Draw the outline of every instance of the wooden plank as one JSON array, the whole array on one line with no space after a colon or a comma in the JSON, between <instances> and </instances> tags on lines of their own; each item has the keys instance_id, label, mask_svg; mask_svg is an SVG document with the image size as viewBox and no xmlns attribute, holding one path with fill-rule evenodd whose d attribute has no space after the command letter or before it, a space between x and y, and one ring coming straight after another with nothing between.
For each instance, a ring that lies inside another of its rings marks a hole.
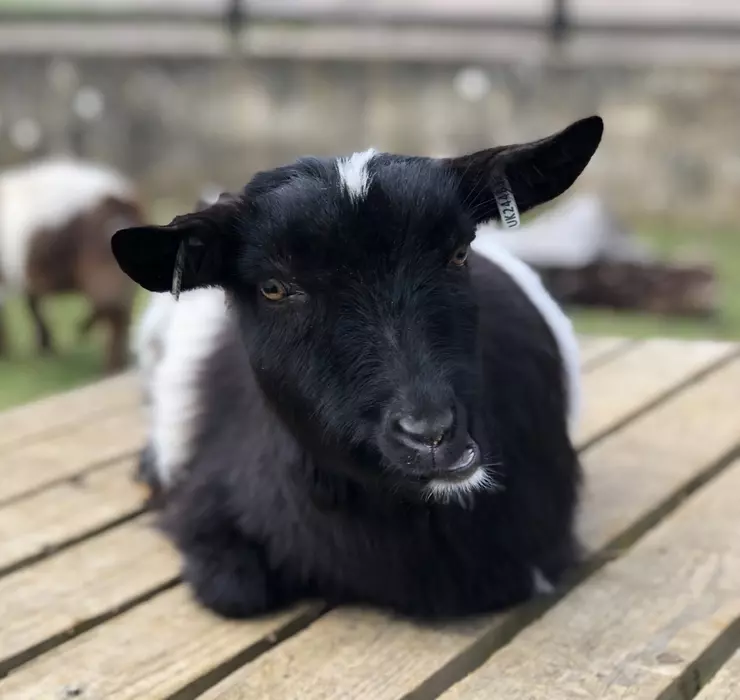
<instances>
[{"instance_id":1,"label":"wooden plank","mask_svg":"<svg viewBox=\"0 0 740 700\"><path fill-rule=\"evenodd\" d=\"M371 696L374 700L394 700L423 687L431 697L472 669L527 621L518 611L456 625L424 628L371 611L336 610L224 682L209 698L262 697L299 697L305 700ZM580 530L586 547L594 553L644 530L655 515L665 509L666 503L703 477L740 442L740 414L736 411L737 389L740 384L740 358L694 384L636 422L606 438L584 454L584 467L587 474L584 509Z\"/></svg>"},{"instance_id":2,"label":"wooden plank","mask_svg":"<svg viewBox=\"0 0 740 700\"><path fill-rule=\"evenodd\" d=\"M53 434L107 412L134 407L141 402L140 389L133 372L129 372L96 382L80 388L61 393L11 409L0 412L0 451L4 451L10 446L36 439L42 435Z\"/></svg>"},{"instance_id":3,"label":"wooden plank","mask_svg":"<svg viewBox=\"0 0 740 700\"><path fill-rule=\"evenodd\" d=\"M81 473L97 465L134 453L142 446L145 435L143 415L136 409L82 423L77 427L41 441L22 445L5 453L0 460L0 503L4 502Z\"/></svg>"},{"instance_id":4,"label":"wooden plank","mask_svg":"<svg viewBox=\"0 0 740 700\"><path fill-rule=\"evenodd\" d=\"M81 689L81 698L104 698L108 700L163 700L189 686L187 697L195 697L199 679L215 674L225 674L231 668L245 663L314 619L321 609L318 605L306 605L246 622L216 621L210 613L194 603L185 587L178 586L25 666L0 683L0 696L5 700L27 700L31 691L34 700L58 700L68 688Z\"/></svg>"},{"instance_id":5,"label":"wooden plank","mask_svg":"<svg viewBox=\"0 0 740 700\"><path fill-rule=\"evenodd\" d=\"M501 698L508 700L569 700L583 696L603 700L649 700L692 697L702 675L737 646L740 632L729 639L723 633L740 620L740 552L737 547L740 518L738 495L740 491L740 465L739 461L651 532L624 557L608 565L524 631L482 667L441 696L446 700L469 700Z\"/></svg>"},{"instance_id":6,"label":"wooden plank","mask_svg":"<svg viewBox=\"0 0 740 700\"><path fill-rule=\"evenodd\" d=\"M111 578L116 566L122 592L119 596L129 601L139 596L146 596L153 590L171 580L172 571L165 570L160 575L149 580L147 586L139 586L134 583L132 592L131 584L127 582L129 578L129 570L132 564L125 554L126 549L133 552L139 552L142 547L138 537L123 538L118 547L113 547L111 551L114 552L120 549L124 554L117 564L111 563ZM432 640L438 650L443 651L440 639L446 639L452 640L450 646L455 648L446 647L451 656L456 656L461 647L469 646L472 642L480 642L480 638L488 638L492 628L489 621L476 621L468 627L459 630L456 634L465 636L465 641L459 638L455 641L453 631L446 627L443 635L438 635ZM16 580L19 575L29 571L36 570L45 565L58 560L72 552L79 552L83 550L87 553L80 555L82 564L88 558L97 556L97 546L102 539L112 534L108 533L82 545L78 545L40 564L35 565L27 569L16 572L0 582L4 584L11 579ZM59 642L61 638L58 628L52 625L50 629L42 632L31 640L30 649L16 653L13 658L18 659L33 655L34 650L50 647ZM89 663L99 664L98 668L106 668L115 656L120 655L120 647L114 643L96 646L95 659ZM111 611L110 607L101 606L96 614L91 617L83 613L80 616L83 621L83 625L90 624L98 617L107 615ZM130 679L133 687L138 682L143 682L139 670L135 665L131 665L125 671L125 676ZM429 650L422 647L418 669L424 668L424 672L427 676L430 670L436 667L428 665L429 657L424 654ZM586 395L591 395L594 402L609 401L609 397L605 395L592 394L588 377L593 376L589 373L586 380ZM86 656L93 647L83 647L76 657L83 666L88 663ZM51 600L37 610L37 620L46 606L51 605L53 610L55 606L53 595ZM400 638L398 628L394 626L390 628L394 636L388 639L389 644L396 638ZM182 644L187 643L192 637L183 634L179 639ZM81 584L79 597L87 598L85 586ZM215 665L229 661L214 657L211 663ZM111 623L107 623L99 629L102 635ZM137 562L136 568L147 566L145 562ZM376 676L382 676L376 667L372 673ZM411 631L416 635L422 631L414 627ZM16 582L16 591L25 587ZM118 532L130 526L125 526L121 528L116 528L113 532ZM408 644L403 642L403 646L414 647L413 641ZM80 638L81 642L92 632L88 632ZM213 625L220 626L222 622L214 620ZM426 629L425 634L433 634L432 630ZM388 623L382 620L382 626L387 627ZM3 587L0 587L0 596L3 596ZM152 618L152 624L156 626L156 619ZM140 609L148 610L148 604ZM5 629L5 624L0 620L0 624ZM438 662L443 663L445 658L441 658ZM48 578L50 574L45 574L43 578ZM393 656L397 661L398 653ZM176 645L172 652L177 652ZM56 651L48 658L53 658ZM160 541L162 547L166 545ZM59 650L65 650L66 646ZM152 537L156 536L150 533Z\"/></svg>"},{"instance_id":7,"label":"wooden plank","mask_svg":"<svg viewBox=\"0 0 740 700\"><path fill-rule=\"evenodd\" d=\"M71 481L65 481L0 509L0 573L75 541L141 511L143 500L141 489L130 478L134 467L134 459L127 458Z\"/></svg>"},{"instance_id":8,"label":"wooden plank","mask_svg":"<svg viewBox=\"0 0 740 700\"><path fill-rule=\"evenodd\" d=\"M149 517L141 517L84 543L65 550L41 562L14 572L0 579L0 674L44 649L141 598L146 597L175 579L179 570L179 558L169 543L153 529Z\"/></svg>"},{"instance_id":9,"label":"wooden plank","mask_svg":"<svg viewBox=\"0 0 740 700\"><path fill-rule=\"evenodd\" d=\"M96 663L104 664L106 668L113 662L113 658L118 656L120 652L117 644L112 642L104 644L105 654L98 650L95 654ZM73 550L77 551L79 556L82 560L87 556L93 556L97 549L97 544L101 538L99 536L95 541L74 547L72 549L53 558L56 560ZM138 662L134 665L130 665L126 670L126 675L134 682L145 682L140 674L140 670L146 667L144 664ZM90 652L88 647L80 647L79 652L80 656L78 666L83 666L87 667L93 661L88 661L85 655ZM172 573L169 569L165 569L163 576L159 579L151 579L149 583L153 588L165 582ZM130 561L124 556L120 563L120 576L124 582L128 574L126 567ZM129 543L121 545L135 551L139 550L141 546L132 536ZM44 633L42 629L41 638L35 636L33 645L39 646L47 643L43 635ZM51 637L52 641L59 634L57 628L52 626L51 630L47 632ZM184 635L180 638L184 644L190 639L192 639L192 635ZM156 615L152 613L154 616L151 621L152 628L157 628ZM607 397L594 396L593 400L598 403L601 400L607 400ZM586 374L586 383L585 388L587 394L589 391L588 374ZM10 579L16 579L21 572L18 572L8 577ZM27 570L34 570L38 571L41 565L38 564ZM158 654L161 652L152 646L152 653ZM22 503L29 501L31 499L25 499L17 505L22 508ZM173 653L177 651L177 645L173 645ZM141 595L141 588L136 587L136 591ZM446 639L455 640L450 636L446 635ZM103 628L103 630L107 629L110 625L106 624ZM193 634L200 634L198 630L194 630ZM218 625L221 623L214 621L213 625ZM53 597L49 604L54 605ZM213 661L215 664L217 660L214 655ZM110 654L110 658L106 658L106 654ZM80 589L84 592L84 586ZM147 610L150 608L143 608Z\"/></svg>"},{"instance_id":10,"label":"wooden plank","mask_svg":"<svg viewBox=\"0 0 740 700\"><path fill-rule=\"evenodd\" d=\"M628 350L606 365L595 368L590 377L593 395L609 397L609 401L584 403L581 420L574 432L576 442L581 443L589 441L609 431L640 409L651 404L681 383L706 370L724 358L738 351L734 344L705 341L683 341L671 339L653 339L640 344Z\"/></svg>"},{"instance_id":11,"label":"wooden plank","mask_svg":"<svg viewBox=\"0 0 740 700\"><path fill-rule=\"evenodd\" d=\"M696 700L738 700L740 697L740 651L737 651L731 658L720 670L717 674L702 690L696 698ZM736 641L740 646L740 638Z\"/></svg>"},{"instance_id":12,"label":"wooden plank","mask_svg":"<svg viewBox=\"0 0 740 700\"><path fill-rule=\"evenodd\" d=\"M637 342L626 338L599 336L581 336L579 339L579 344L581 360L581 366L587 367L628 347Z\"/></svg>"}]
</instances>

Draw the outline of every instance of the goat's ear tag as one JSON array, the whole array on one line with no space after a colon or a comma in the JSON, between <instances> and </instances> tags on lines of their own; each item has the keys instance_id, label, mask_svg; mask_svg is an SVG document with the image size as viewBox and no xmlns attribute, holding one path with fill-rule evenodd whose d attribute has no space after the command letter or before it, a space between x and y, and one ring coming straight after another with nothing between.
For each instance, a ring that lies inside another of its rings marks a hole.
<instances>
[{"instance_id":1,"label":"goat's ear tag","mask_svg":"<svg viewBox=\"0 0 740 700\"><path fill-rule=\"evenodd\" d=\"M181 290L183 273L187 250L189 242L186 236L180 241L174 266L171 292L177 302L179 299Z\"/></svg>"},{"instance_id":2,"label":"goat's ear tag","mask_svg":"<svg viewBox=\"0 0 740 700\"><path fill-rule=\"evenodd\" d=\"M505 176L500 175L493 187L494 196L499 213L501 224L506 228L518 228L521 222L519 210L512 190L508 180Z\"/></svg>"}]
</instances>

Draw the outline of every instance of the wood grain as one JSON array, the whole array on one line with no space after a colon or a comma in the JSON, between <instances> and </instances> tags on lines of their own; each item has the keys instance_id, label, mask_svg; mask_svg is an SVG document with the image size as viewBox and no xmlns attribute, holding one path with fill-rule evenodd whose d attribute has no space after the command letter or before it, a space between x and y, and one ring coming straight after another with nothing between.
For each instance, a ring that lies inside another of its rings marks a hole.
<instances>
[{"instance_id":1,"label":"wood grain","mask_svg":"<svg viewBox=\"0 0 740 700\"><path fill-rule=\"evenodd\" d=\"M580 424L574 432L576 442L583 443L607 432L635 412L657 400L682 382L707 369L722 359L738 352L734 344L705 341L688 342L670 339L653 339L637 345L627 350L606 365L597 367L590 375L591 396L606 396L609 400L596 403L591 399L584 403Z\"/></svg>"},{"instance_id":2,"label":"wood grain","mask_svg":"<svg viewBox=\"0 0 740 700\"><path fill-rule=\"evenodd\" d=\"M318 612L318 606L305 606L246 622L219 620L192 601L188 590L182 585L160 595L117 618L25 666L0 684L0 696L5 700L28 700L30 688L34 700L58 700L68 688L78 689L80 698L115 700L164 700L203 677L215 673L226 673L230 664L243 664L302 625L308 624Z\"/></svg>"},{"instance_id":3,"label":"wood grain","mask_svg":"<svg viewBox=\"0 0 740 700\"><path fill-rule=\"evenodd\" d=\"M0 503L20 496L83 472L92 467L136 452L142 445L145 437L143 416L137 409L130 410L81 423L74 428L44 439L21 445L5 452L0 460Z\"/></svg>"},{"instance_id":4,"label":"wood grain","mask_svg":"<svg viewBox=\"0 0 740 700\"><path fill-rule=\"evenodd\" d=\"M58 543L66 537L76 536L88 529L101 526L108 519L113 519L130 512L138 506L138 493L128 478L129 460L91 472L81 483L62 483L15 502L0 510L0 534L5 534L5 545L0 544L0 562L11 562L30 555L51 543ZM142 606L141 616L124 615L113 627L107 622L99 632L93 631L81 636L79 645L62 647L65 655L68 648L74 651L77 666L87 667L87 656L96 645L89 646L84 640L93 635L99 640L108 639L108 628L112 635L135 635L139 632L128 631L128 625L138 625L151 613L151 629L157 629L160 612L159 606ZM175 635L167 644L173 654L187 655L191 637ZM137 658L136 665L124 669L130 679L139 679L139 673L148 667L142 656ZM78 546L74 548L80 557L93 556L97 551L97 539L84 547ZM51 629L42 629L33 643L44 644L45 635L53 638L59 631L53 624ZM204 618L195 615L193 619L193 634L203 636ZM126 567L130 560L124 555L119 562L121 583L125 583L128 573ZM108 653L119 658L119 645L112 640L103 644ZM162 579L150 578L148 584L154 587L163 583L172 573L171 568L165 568ZM121 538L133 552L140 548L140 543L128 535ZM216 648L207 661L215 666L227 660L227 655L220 659ZM219 636L220 622L209 618L213 629L208 633ZM158 646L147 647L157 657L150 663L156 663L163 652ZM243 648L232 653L243 653L249 646L249 639L245 638ZM96 651L95 658L101 660L104 652ZM134 589L141 590L138 583L134 582ZM111 562L111 576L115 564ZM105 661L107 669L112 661Z\"/></svg>"},{"instance_id":5,"label":"wood grain","mask_svg":"<svg viewBox=\"0 0 740 700\"><path fill-rule=\"evenodd\" d=\"M9 446L28 442L43 435L59 433L79 423L115 410L128 409L138 405L141 400L139 386L132 371L96 382L89 385L54 395L7 410L0 413L0 451L5 451Z\"/></svg>"},{"instance_id":6,"label":"wood grain","mask_svg":"<svg viewBox=\"0 0 740 700\"><path fill-rule=\"evenodd\" d=\"M79 539L141 510L143 502L143 493L131 478L135 460L127 458L71 481L66 481L0 508L0 572L33 558L51 552L65 544Z\"/></svg>"},{"instance_id":7,"label":"wood grain","mask_svg":"<svg viewBox=\"0 0 740 700\"><path fill-rule=\"evenodd\" d=\"M443 688L481 660L527 620L519 611L454 627L422 628L372 611L334 611L228 680L208 698L266 697L288 697L290 692L306 700L366 697L380 700L400 698L425 683L434 688ZM609 437L583 455L587 484L581 530L587 546L595 553L649 523L652 514L734 448L740 440L740 416L735 409L740 381L740 359L704 378L637 421ZM437 678L429 679L438 669L443 669Z\"/></svg>"},{"instance_id":8,"label":"wood grain","mask_svg":"<svg viewBox=\"0 0 740 700\"><path fill-rule=\"evenodd\" d=\"M592 446L581 455L587 474L583 490L583 506L578 526L580 536L587 547L596 550L619 541L621 533L625 533L637 519L644 519L643 527L648 527L652 516L660 515L672 499L680 498L692 485L712 474L714 465L719 463L740 445L740 414L735 407L740 379L740 357L712 372L625 428Z\"/></svg>"},{"instance_id":9,"label":"wood grain","mask_svg":"<svg viewBox=\"0 0 740 700\"><path fill-rule=\"evenodd\" d=\"M740 651L737 651L721 669L717 674L701 691L696 697L696 700L738 700L740 697ZM740 647L740 638L735 641Z\"/></svg>"},{"instance_id":10,"label":"wood grain","mask_svg":"<svg viewBox=\"0 0 740 700\"><path fill-rule=\"evenodd\" d=\"M740 518L737 496L740 491L740 463L734 465L658 526L621 559L611 563L578 588L494 656L489 662L441 696L446 700L568 700L588 697L603 700L655 700L659 697L692 697L681 692L693 682L687 675L703 675L700 658L708 651L726 628L740 618L740 550L737 546Z\"/></svg>"},{"instance_id":11,"label":"wood grain","mask_svg":"<svg viewBox=\"0 0 740 700\"><path fill-rule=\"evenodd\" d=\"M174 550L162 536L152 528L148 517L141 518L107 532L87 542L72 547L41 562L19 570L0 579L0 670L6 671L37 650L63 638L162 586L176 577L179 570L179 559Z\"/></svg>"}]
</instances>

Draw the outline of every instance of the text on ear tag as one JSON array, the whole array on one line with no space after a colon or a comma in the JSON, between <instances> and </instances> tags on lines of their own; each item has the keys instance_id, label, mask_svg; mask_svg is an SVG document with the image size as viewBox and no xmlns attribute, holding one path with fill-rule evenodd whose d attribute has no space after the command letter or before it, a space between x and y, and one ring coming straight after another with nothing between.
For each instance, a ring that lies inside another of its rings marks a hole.
<instances>
[{"instance_id":1,"label":"text on ear tag","mask_svg":"<svg viewBox=\"0 0 740 700\"><path fill-rule=\"evenodd\" d=\"M177 302L181 293L182 278L187 250L187 241L184 237L180 242L178 249L174 267L171 292Z\"/></svg>"},{"instance_id":2,"label":"text on ear tag","mask_svg":"<svg viewBox=\"0 0 740 700\"><path fill-rule=\"evenodd\" d=\"M495 199L499 212L501 224L506 228L515 228L519 227L521 222L518 207L509 183L507 178L500 176L493 189Z\"/></svg>"}]
</instances>

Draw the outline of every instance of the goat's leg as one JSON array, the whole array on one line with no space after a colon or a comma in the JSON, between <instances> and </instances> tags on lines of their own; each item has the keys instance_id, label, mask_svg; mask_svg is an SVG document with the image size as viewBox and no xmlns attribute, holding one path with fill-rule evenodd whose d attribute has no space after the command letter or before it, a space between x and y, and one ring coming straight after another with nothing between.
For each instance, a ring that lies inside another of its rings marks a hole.
<instances>
[{"instance_id":1,"label":"goat's leg","mask_svg":"<svg viewBox=\"0 0 740 700\"><path fill-rule=\"evenodd\" d=\"M30 292L27 296L27 303L34 323L37 340L38 351L43 354L52 354L53 350L50 331L41 313L39 296Z\"/></svg>"},{"instance_id":2,"label":"goat's leg","mask_svg":"<svg viewBox=\"0 0 740 700\"><path fill-rule=\"evenodd\" d=\"M266 613L294 602L299 596L294 587L289 585L281 572L270 568L263 547L242 534L235 523L228 520L223 512L224 504L208 498L210 494L199 490L187 505L181 501L168 504L169 513L165 514L165 526L175 541L184 557L183 578L192 588L195 598L203 605L219 615L228 618L244 618Z\"/></svg>"}]
</instances>

